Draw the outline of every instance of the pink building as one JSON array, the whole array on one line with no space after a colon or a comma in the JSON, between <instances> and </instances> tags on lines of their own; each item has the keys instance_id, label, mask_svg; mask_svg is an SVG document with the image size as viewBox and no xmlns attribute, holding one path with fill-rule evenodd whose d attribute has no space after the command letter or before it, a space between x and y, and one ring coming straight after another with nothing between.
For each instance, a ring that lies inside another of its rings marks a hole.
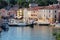
<instances>
[{"instance_id":1,"label":"pink building","mask_svg":"<svg viewBox=\"0 0 60 40\"><path fill-rule=\"evenodd\" d=\"M8 16L8 11L5 9L0 9L1 16L5 16L4 17Z\"/></svg>"}]
</instances>

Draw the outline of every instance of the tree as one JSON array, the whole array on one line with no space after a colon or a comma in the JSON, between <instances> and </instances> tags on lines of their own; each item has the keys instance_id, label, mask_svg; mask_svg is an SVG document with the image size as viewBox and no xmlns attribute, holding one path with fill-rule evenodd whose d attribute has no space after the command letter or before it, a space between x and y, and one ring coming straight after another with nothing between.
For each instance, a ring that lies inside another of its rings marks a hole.
<instances>
[{"instance_id":1,"label":"tree","mask_svg":"<svg viewBox=\"0 0 60 40\"><path fill-rule=\"evenodd\" d=\"M55 4L59 2L56 0L49 0Z\"/></svg>"},{"instance_id":2,"label":"tree","mask_svg":"<svg viewBox=\"0 0 60 40\"><path fill-rule=\"evenodd\" d=\"M54 4L53 3L55 4L59 2L56 0L26 0L28 1L24 0L11 0L3 1L5 0L0 0L0 8L8 6L6 5L9 4L13 6L13 5L18 4L20 8L23 7L28 7L29 5L29 3L36 3L40 6L46 6L50 4Z\"/></svg>"},{"instance_id":3,"label":"tree","mask_svg":"<svg viewBox=\"0 0 60 40\"><path fill-rule=\"evenodd\" d=\"M29 7L29 3L27 2L23 2L22 5L22 7L26 7L24 8Z\"/></svg>"},{"instance_id":4,"label":"tree","mask_svg":"<svg viewBox=\"0 0 60 40\"><path fill-rule=\"evenodd\" d=\"M23 7L24 7L28 6L28 2L25 1L27 0L17 0L17 4L18 4L20 8Z\"/></svg>"},{"instance_id":5,"label":"tree","mask_svg":"<svg viewBox=\"0 0 60 40\"><path fill-rule=\"evenodd\" d=\"M31 3L34 1L30 0L27 2Z\"/></svg>"},{"instance_id":6,"label":"tree","mask_svg":"<svg viewBox=\"0 0 60 40\"><path fill-rule=\"evenodd\" d=\"M13 5L14 5L18 2L15 0L10 0L10 4Z\"/></svg>"},{"instance_id":7,"label":"tree","mask_svg":"<svg viewBox=\"0 0 60 40\"><path fill-rule=\"evenodd\" d=\"M17 4L20 6L18 7L22 7L22 0L17 0Z\"/></svg>"},{"instance_id":8,"label":"tree","mask_svg":"<svg viewBox=\"0 0 60 40\"><path fill-rule=\"evenodd\" d=\"M0 9L7 6L8 5L6 1L0 0Z\"/></svg>"},{"instance_id":9,"label":"tree","mask_svg":"<svg viewBox=\"0 0 60 40\"><path fill-rule=\"evenodd\" d=\"M45 6L51 4L55 3L54 4L58 3L58 1L56 0L37 0L34 2L40 5L38 6Z\"/></svg>"}]
</instances>

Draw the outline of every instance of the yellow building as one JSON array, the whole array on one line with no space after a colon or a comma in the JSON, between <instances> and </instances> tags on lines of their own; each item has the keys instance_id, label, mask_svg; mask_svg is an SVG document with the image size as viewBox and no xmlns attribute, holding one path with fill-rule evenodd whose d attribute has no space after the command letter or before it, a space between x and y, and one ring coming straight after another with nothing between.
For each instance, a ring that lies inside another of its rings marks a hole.
<instances>
[{"instance_id":1,"label":"yellow building","mask_svg":"<svg viewBox=\"0 0 60 40\"><path fill-rule=\"evenodd\" d=\"M17 18L20 19L22 18L23 20L23 9L19 9L18 11L17 9Z\"/></svg>"}]
</instances>

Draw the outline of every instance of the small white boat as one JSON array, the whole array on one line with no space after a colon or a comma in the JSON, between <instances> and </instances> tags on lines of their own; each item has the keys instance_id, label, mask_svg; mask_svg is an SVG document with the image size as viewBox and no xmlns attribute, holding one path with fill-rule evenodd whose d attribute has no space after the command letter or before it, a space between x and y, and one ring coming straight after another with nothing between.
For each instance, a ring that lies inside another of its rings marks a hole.
<instances>
[{"instance_id":1,"label":"small white boat","mask_svg":"<svg viewBox=\"0 0 60 40\"><path fill-rule=\"evenodd\" d=\"M45 24L43 25L48 24L50 24L50 22L49 22L46 20L47 21L39 20L38 19L37 24Z\"/></svg>"},{"instance_id":2,"label":"small white boat","mask_svg":"<svg viewBox=\"0 0 60 40\"><path fill-rule=\"evenodd\" d=\"M26 23L24 22L19 22L18 20L14 19L10 19L8 24L11 25L26 25Z\"/></svg>"},{"instance_id":3,"label":"small white boat","mask_svg":"<svg viewBox=\"0 0 60 40\"><path fill-rule=\"evenodd\" d=\"M21 22L18 20L14 19L10 19L8 24L12 26L16 25L20 25L18 26L23 25L21 26L31 25L32 23L32 21L28 22L30 23L26 22Z\"/></svg>"}]
</instances>

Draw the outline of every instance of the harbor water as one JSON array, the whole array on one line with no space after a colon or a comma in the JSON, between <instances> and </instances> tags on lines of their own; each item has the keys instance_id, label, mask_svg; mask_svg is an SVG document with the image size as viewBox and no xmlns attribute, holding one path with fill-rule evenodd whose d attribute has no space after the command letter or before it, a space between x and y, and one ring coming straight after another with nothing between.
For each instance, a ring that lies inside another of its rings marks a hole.
<instances>
[{"instance_id":1,"label":"harbor water","mask_svg":"<svg viewBox=\"0 0 60 40\"><path fill-rule=\"evenodd\" d=\"M0 35L0 40L55 40L52 34L52 27L48 26L39 26L37 25L32 28L30 26L26 26L22 27L24 26L19 27L21 26L15 27L16 26L9 27L9 31L8 32L4 32L4 30Z\"/></svg>"}]
</instances>

